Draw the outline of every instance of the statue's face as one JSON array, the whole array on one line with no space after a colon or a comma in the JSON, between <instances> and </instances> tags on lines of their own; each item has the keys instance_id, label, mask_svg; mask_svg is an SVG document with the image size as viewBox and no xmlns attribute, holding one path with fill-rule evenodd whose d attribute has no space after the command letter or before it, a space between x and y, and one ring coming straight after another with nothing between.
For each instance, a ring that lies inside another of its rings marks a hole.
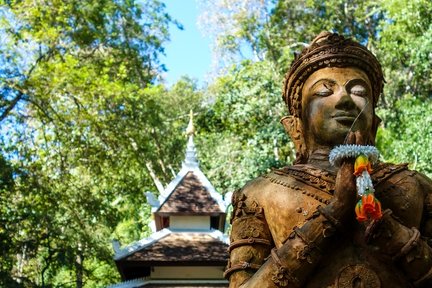
<instances>
[{"instance_id":1,"label":"statue's face","mask_svg":"<svg viewBox=\"0 0 432 288\"><path fill-rule=\"evenodd\" d=\"M364 131L364 135L368 135L372 128L373 110L373 105L371 84L367 76L363 71L356 68L331 68L327 67L316 71L305 81L302 91L302 119L305 131L305 138L307 147L314 150L321 147L332 147L336 145L343 144L349 131Z\"/></svg>"}]
</instances>

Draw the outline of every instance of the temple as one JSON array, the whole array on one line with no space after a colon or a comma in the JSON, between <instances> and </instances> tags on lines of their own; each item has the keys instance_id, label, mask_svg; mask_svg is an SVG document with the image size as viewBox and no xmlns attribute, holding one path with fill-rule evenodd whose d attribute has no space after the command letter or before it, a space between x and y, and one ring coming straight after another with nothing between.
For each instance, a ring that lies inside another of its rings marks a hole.
<instances>
[{"instance_id":1,"label":"temple","mask_svg":"<svg viewBox=\"0 0 432 288\"><path fill-rule=\"evenodd\" d=\"M111 288L154 287L200 287L204 288L217 287L228 287L228 281L223 278L223 273L228 260L228 237L224 234L227 204L200 169L195 145L193 139L195 132L191 111L191 115L187 131L188 139L185 158L180 171L167 187L159 192L159 196L157 199L151 191L146 193L148 202L152 207L154 233L149 237L138 241L122 248L118 242L114 242L113 246L115 251L114 259L123 282L108 287Z\"/></svg>"}]
</instances>

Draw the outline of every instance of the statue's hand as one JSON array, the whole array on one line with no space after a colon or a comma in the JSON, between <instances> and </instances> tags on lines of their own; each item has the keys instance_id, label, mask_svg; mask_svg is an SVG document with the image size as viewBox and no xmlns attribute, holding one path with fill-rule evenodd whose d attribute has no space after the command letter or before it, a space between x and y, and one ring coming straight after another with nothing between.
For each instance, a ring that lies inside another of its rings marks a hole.
<instances>
[{"instance_id":1,"label":"statue's hand","mask_svg":"<svg viewBox=\"0 0 432 288\"><path fill-rule=\"evenodd\" d=\"M334 210L334 217L338 219L341 222L345 222L352 218L355 214L354 209L357 201L357 197L356 182L354 174L353 175L355 158L348 158L343 160L342 164L337 174L335 186L335 191L333 200L330 205ZM352 132L348 135L347 144L351 144L364 145L364 139L360 133L360 131L355 131L357 132Z\"/></svg>"}]
</instances>

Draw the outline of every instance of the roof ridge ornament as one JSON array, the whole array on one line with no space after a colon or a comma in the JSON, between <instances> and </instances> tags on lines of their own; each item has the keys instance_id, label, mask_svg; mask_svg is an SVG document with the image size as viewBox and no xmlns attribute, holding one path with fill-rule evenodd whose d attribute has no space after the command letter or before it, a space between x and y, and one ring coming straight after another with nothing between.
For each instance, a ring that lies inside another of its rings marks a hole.
<instances>
[{"instance_id":1,"label":"roof ridge ornament","mask_svg":"<svg viewBox=\"0 0 432 288\"><path fill-rule=\"evenodd\" d=\"M189 121L188 125L186 129L186 135L188 136L192 136L190 135L194 136L195 134L195 130L193 122L193 111L191 108L189 115Z\"/></svg>"},{"instance_id":2,"label":"roof ridge ornament","mask_svg":"<svg viewBox=\"0 0 432 288\"><path fill-rule=\"evenodd\" d=\"M193 141L193 138L195 134L195 130L193 122L193 112L194 111L190 110L190 117L188 126L186 130L186 133L188 137L188 141L186 149L185 160L183 163L183 167L192 168L196 168L199 166L199 162L197 158L196 148Z\"/></svg>"}]
</instances>

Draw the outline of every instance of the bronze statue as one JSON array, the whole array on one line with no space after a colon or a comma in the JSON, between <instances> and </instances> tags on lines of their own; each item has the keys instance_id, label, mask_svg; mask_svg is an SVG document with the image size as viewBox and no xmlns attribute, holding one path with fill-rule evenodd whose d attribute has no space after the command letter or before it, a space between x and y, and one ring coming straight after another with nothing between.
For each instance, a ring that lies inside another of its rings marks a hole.
<instances>
[{"instance_id":1,"label":"bronze statue","mask_svg":"<svg viewBox=\"0 0 432 288\"><path fill-rule=\"evenodd\" d=\"M230 258L225 275L230 279L230 287L365 287L432 287L432 250L429 245L432 238L432 181L420 173L409 170L405 164L398 165L378 162L369 170L376 197L381 202L376 201L377 212L374 219L365 219L357 209L360 202L354 172L354 159L348 156L339 160L340 168L330 164L329 153L336 146L342 144L357 144L349 147L371 147L374 143L376 131L380 120L375 114L375 108L384 83L381 67L375 56L362 45L336 34L322 31L294 61L286 77L283 96L291 115L280 120L294 142L297 154L294 165L275 170L252 181L233 195L233 207Z\"/></svg>"}]
</instances>

